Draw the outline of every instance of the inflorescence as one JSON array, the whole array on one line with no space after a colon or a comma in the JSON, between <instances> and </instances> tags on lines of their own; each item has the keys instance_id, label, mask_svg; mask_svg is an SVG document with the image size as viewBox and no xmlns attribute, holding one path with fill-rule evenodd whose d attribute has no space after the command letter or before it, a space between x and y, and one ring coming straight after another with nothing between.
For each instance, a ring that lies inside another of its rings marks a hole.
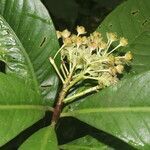
<instances>
[{"instance_id":1,"label":"inflorescence","mask_svg":"<svg viewBox=\"0 0 150 150\"><path fill-rule=\"evenodd\" d=\"M129 64L130 63L132 59L132 55L130 51L128 52L124 55L118 56L117 53L113 54L117 49L127 46L128 42L128 40L123 37L119 38L117 36L115 33L106 33L107 41L104 41L103 37L102 37L101 33L97 32L96 31L89 35L90 36L85 36L86 32L84 27L82 26L77 26L76 31L77 29L77 34L71 34L66 28L63 32L57 31L57 35L58 39L62 39L63 44L54 57L55 58L50 58L50 61L54 67L63 83L64 84L68 78L69 77L71 77L70 84L72 81L72 85L85 80L92 80L96 81L97 85L97 89L101 89L107 86L114 84L118 81L118 75L123 73L124 69L124 66ZM61 71L59 71L59 70L54 61L54 60L59 53L61 53ZM115 43L117 46L113 47L111 43Z\"/></svg>"}]
</instances>

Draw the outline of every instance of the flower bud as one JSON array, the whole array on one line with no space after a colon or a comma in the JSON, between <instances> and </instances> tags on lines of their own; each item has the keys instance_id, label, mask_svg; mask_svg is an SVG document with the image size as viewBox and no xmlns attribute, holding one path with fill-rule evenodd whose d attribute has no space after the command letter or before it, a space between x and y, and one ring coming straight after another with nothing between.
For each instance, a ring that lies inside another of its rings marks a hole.
<instances>
[{"instance_id":1,"label":"flower bud","mask_svg":"<svg viewBox=\"0 0 150 150\"><path fill-rule=\"evenodd\" d=\"M67 45L71 44L72 43L71 38L65 38L63 41L64 44Z\"/></svg>"},{"instance_id":2,"label":"flower bud","mask_svg":"<svg viewBox=\"0 0 150 150\"><path fill-rule=\"evenodd\" d=\"M95 42L91 42L89 45L90 50L95 50L98 46Z\"/></svg>"},{"instance_id":3,"label":"flower bud","mask_svg":"<svg viewBox=\"0 0 150 150\"><path fill-rule=\"evenodd\" d=\"M85 28L82 26L77 26L76 30L77 30L78 35L81 35L86 33Z\"/></svg>"},{"instance_id":4,"label":"flower bud","mask_svg":"<svg viewBox=\"0 0 150 150\"><path fill-rule=\"evenodd\" d=\"M60 31L56 31L56 34L58 39L61 38L61 32Z\"/></svg>"},{"instance_id":5,"label":"flower bud","mask_svg":"<svg viewBox=\"0 0 150 150\"><path fill-rule=\"evenodd\" d=\"M107 35L108 40L112 42L116 41L117 39L117 35L115 33L109 32L111 33L106 33Z\"/></svg>"},{"instance_id":6,"label":"flower bud","mask_svg":"<svg viewBox=\"0 0 150 150\"><path fill-rule=\"evenodd\" d=\"M113 55L109 55L108 58L108 60L109 64L113 65L115 62L115 57Z\"/></svg>"},{"instance_id":7,"label":"flower bud","mask_svg":"<svg viewBox=\"0 0 150 150\"><path fill-rule=\"evenodd\" d=\"M115 67L111 67L110 69L109 67L109 71L111 75L115 76L117 72L117 69Z\"/></svg>"},{"instance_id":8,"label":"flower bud","mask_svg":"<svg viewBox=\"0 0 150 150\"><path fill-rule=\"evenodd\" d=\"M96 37L101 37L101 33L96 31L94 33L93 31L93 36Z\"/></svg>"},{"instance_id":9,"label":"flower bud","mask_svg":"<svg viewBox=\"0 0 150 150\"><path fill-rule=\"evenodd\" d=\"M107 44L103 41L102 40L99 44L99 48L101 49L105 49L107 46Z\"/></svg>"},{"instance_id":10,"label":"flower bud","mask_svg":"<svg viewBox=\"0 0 150 150\"><path fill-rule=\"evenodd\" d=\"M126 53L124 57L126 61L129 61L133 59L133 56L131 52L130 51Z\"/></svg>"},{"instance_id":11,"label":"flower bud","mask_svg":"<svg viewBox=\"0 0 150 150\"><path fill-rule=\"evenodd\" d=\"M118 65L115 67L118 73L121 74L123 73L124 67L123 65Z\"/></svg>"},{"instance_id":12,"label":"flower bud","mask_svg":"<svg viewBox=\"0 0 150 150\"><path fill-rule=\"evenodd\" d=\"M77 37L76 42L77 46L79 47L82 43L82 38L81 37Z\"/></svg>"},{"instance_id":13,"label":"flower bud","mask_svg":"<svg viewBox=\"0 0 150 150\"><path fill-rule=\"evenodd\" d=\"M83 36L82 38L82 42L83 44L87 44L88 42L88 40L86 36Z\"/></svg>"},{"instance_id":14,"label":"flower bud","mask_svg":"<svg viewBox=\"0 0 150 150\"><path fill-rule=\"evenodd\" d=\"M115 64L118 65L122 64L122 62L120 58L115 57Z\"/></svg>"},{"instance_id":15,"label":"flower bud","mask_svg":"<svg viewBox=\"0 0 150 150\"><path fill-rule=\"evenodd\" d=\"M122 46L126 46L128 44L128 40L126 38L122 37L121 39L120 37L120 44L118 45Z\"/></svg>"},{"instance_id":16,"label":"flower bud","mask_svg":"<svg viewBox=\"0 0 150 150\"><path fill-rule=\"evenodd\" d=\"M66 28L65 30L61 32L61 34L63 38L67 38L71 35L70 30L69 32Z\"/></svg>"},{"instance_id":17,"label":"flower bud","mask_svg":"<svg viewBox=\"0 0 150 150\"><path fill-rule=\"evenodd\" d=\"M73 43L76 43L77 37L75 34L72 34L71 37L70 37Z\"/></svg>"}]
</instances>

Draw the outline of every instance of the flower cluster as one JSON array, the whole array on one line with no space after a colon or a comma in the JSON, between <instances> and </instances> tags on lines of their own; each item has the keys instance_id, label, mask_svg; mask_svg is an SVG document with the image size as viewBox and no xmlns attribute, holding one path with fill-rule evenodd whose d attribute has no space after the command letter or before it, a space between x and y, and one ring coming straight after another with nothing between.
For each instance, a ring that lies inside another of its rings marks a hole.
<instances>
[{"instance_id":1,"label":"flower cluster","mask_svg":"<svg viewBox=\"0 0 150 150\"><path fill-rule=\"evenodd\" d=\"M72 79L74 79L82 75L82 80L90 79L91 80L95 80L99 86L101 88L115 84L118 80L118 74L122 74L124 70L124 66L129 63L132 59L132 55L131 52L127 52L126 54L121 56L117 56L117 55L112 53L121 47L125 47L128 43L127 39L123 38L125 37L118 38L116 34L114 33L106 33L107 41L104 41L103 37L102 37L101 33L97 32L96 31L89 35L90 36L85 36L86 32L84 27L80 26L77 26L77 34L71 34L66 28L63 32L57 31L57 36L62 39L63 43L62 47L59 50L56 54L54 58L55 60L55 58L59 52L61 53L61 57L62 63L61 68L64 80L71 71L72 73ZM114 41L117 46L113 47L112 43L114 43Z\"/></svg>"}]
</instances>

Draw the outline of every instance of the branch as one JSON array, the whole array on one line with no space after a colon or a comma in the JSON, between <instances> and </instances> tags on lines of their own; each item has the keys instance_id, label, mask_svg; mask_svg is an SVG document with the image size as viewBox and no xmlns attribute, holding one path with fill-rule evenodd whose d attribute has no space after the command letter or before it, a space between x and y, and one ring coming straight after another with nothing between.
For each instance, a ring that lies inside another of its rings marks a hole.
<instances>
[{"instance_id":1,"label":"branch","mask_svg":"<svg viewBox=\"0 0 150 150\"><path fill-rule=\"evenodd\" d=\"M81 92L67 98L65 98L63 102L65 103L73 101L75 99L85 95L92 92L96 91L100 89L100 86L98 85L94 87L92 87L90 88Z\"/></svg>"}]
</instances>

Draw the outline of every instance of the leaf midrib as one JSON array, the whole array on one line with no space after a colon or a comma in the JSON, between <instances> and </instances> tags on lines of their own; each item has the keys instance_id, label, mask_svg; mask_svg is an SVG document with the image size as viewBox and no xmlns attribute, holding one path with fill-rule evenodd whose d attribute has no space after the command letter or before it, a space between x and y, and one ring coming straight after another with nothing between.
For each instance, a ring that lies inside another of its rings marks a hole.
<instances>
[{"instance_id":1,"label":"leaf midrib","mask_svg":"<svg viewBox=\"0 0 150 150\"><path fill-rule=\"evenodd\" d=\"M36 110L47 111L45 110L53 111L53 108L49 107L50 106L36 105L11 105L5 104L7 105L0 105L0 110L12 110L10 109L15 110Z\"/></svg>"},{"instance_id":2,"label":"leaf midrib","mask_svg":"<svg viewBox=\"0 0 150 150\"><path fill-rule=\"evenodd\" d=\"M49 139L50 133L48 129L50 128L50 127L46 130L47 132L46 131L41 142L41 145L40 150L45 150L46 146L48 142L48 137Z\"/></svg>"},{"instance_id":3,"label":"leaf midrib","mask_svg":"<svg viewBox=\"0 0 150 150\"><path fill-rule=\"evenodd\" d=\"M81 149L82 148L86 150L95 150L99 148L100 147L96 147L94 148L89 145L90 146L83 146L79 145L69 144L70 145L65 145L59 146L60 150L62 148L63 150L63 148L68 150L68 148L72 149L70 148L75 148L79 149L80 148ZM108 147L106 146L105 146L106 149ZM103 147L103 148L104 148L104 147Z\"/></svg>"},{"instance_id":4,"label":"leaf midrib","mask_svg":"<svg viewBox=\"0 0 150 150\"><path fill-rule=\"evenodd\" d=\"M142 113L150 113L150 106L136 107L137 106L133 107L117 107L101 108L90 108L86 109L76 110L72 112L65 112L61 114L62 117L67 116L73 115L72 116L77 114L81 114L96 113L114 113L112 112L116 113L120 112L129 113L127 112L137 113L141 112Z\"/></svg>"}]
</instances>

